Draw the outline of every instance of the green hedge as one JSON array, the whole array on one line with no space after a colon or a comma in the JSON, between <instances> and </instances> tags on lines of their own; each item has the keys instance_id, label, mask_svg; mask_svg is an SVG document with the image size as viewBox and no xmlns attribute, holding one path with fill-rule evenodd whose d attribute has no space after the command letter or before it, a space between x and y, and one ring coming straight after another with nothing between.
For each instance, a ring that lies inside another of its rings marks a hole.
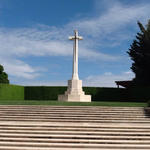
<instances>
[{"instance_id":1,"label":"green hedge","mask_svg":"<svg viewBox=\"0 0 150 150\"><path fill-rule=\"evenodd\" d=\"M136 101L141 101L141 100L145 102L149 100L150 100L150 87L137 87L133 88L125 89L127 90L126 94L127 93L129 98Z\"/></svg>"},{"instance_id":2,"label":"green hedge","mask_svg":"<svg viewBox=\"0 0 150 150\"><path fill-rule=\"evenodd\" d=\"M84 90L86 94L88 94L92 95L92 101L125 101L140 102L144 102L148 100L148 98L150 99L149 93L149 89L145 90L146 89L140 89L136 88L132 89L116 88L109 88L91 87L83 87L83 91ZM26 86L25 89L25 100L57 100L59 94L64 94L65 90L66 92L67 87L58 87L50 86L52 87L40 86ZM142 93L146 92L145 93L145 94Z\"/></svg>"},{"instance_id":3,"label":"green hedge","mask_svg":"<svg viewBox=\"0 0 150 150\"><path fill-rule=\"evenodd\" d=\"M50 86L52 87L48 86L26 86L25 88L24 86L25 100L57 100L58 95L60 94L64 94L65 90L66 92L67 87L60 87Z\"/></svg>"},{"instance_id":4,"label":"green hedge","mask_svg":"<svg viewBox=\"0 0 150 150\"><path fill-rule=\"evenodd\" d=\"M24 86L26 87L21 86L5 84L0 84L0 100L44 100L57 100L59 94L64 94L65 90L66 92L67 87L55 86ZM136 88L125 89L121 88L110 88L90 87L83 87L83 91L84 90L86 94L88 94L92 95L92 101L119 101L138 102L145 102L149 100L150 100L150 87Z\"/></svg>"},{"instance_id":5,"label":"green hedge","mask_svg":"<svg viewBox=\"0 0 150 150\"><path fill-rule=\"evenodd\" d=\"M128 99L126 92L126 89L120 88L109 88L93 87L83 87L83 91L84 90L86 94L88 94L92 95L92 100L95 101L127 101Z\"/></svg>"},{"instance_id":6,"label":"green hedge","mask_svg":"<svg viewBox=\"0 0 150 150\"><path fill-rule=\"evenodd\" d=\"M25 100L57 100L59 94L64 94L64 93L67 89L67 87L56 87L36 86L26 86L25 89ZM83 91L84 90L86 94L88 94L92 95L92 100L95 101L124 101L126 100L125 93L125 89L113 88L108 88L90 87L83 87Z\"/></svg>"},{"instance_id":7,"label":"green hedge","mask_svg":"<svg viewBox=\"0 0 150 150\"><path fill-rule=\"evenodd\" d=\"M5 84L0 84L0 100L24 100L24 87L22 86L15 85Z\"/></svg>"}]
</instances>

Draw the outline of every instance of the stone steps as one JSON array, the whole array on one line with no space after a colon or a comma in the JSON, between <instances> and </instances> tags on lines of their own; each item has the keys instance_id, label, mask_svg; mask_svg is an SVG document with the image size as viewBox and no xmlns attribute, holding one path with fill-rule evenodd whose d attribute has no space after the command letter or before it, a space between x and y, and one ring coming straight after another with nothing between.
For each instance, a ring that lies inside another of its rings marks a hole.
<instances>
[{"instance_id":1,"label":"stone steps","mask_svg":"<svg viewBox=\"0 0 150 150\"><path fill-rule=\"evenodd\" d=\"M95 132L101 131L99 132L107 131L111 131L126 132L150 132L150 128L121 128L120 126L119 130L116 126L116 128L110 127L105 127L93 128L95 127L91 128L85 127L86 128L78 127L73 127L75 128L71 127L44 127L44 125L41 129L41 127L38 127L34 126L36 127L18 126L0 126L0 130L4 130L3 131L7 130L8 132L14 130L14 131L16 130L31 131L29 130L34 131L34 130L43 131L97 131Z\"/></svg>"},{"instance_id":2,"label":"stone steps","mask_svg":"<svg viewBox=\"0 0 150 150\"><path fill-rule=\"evenodd\" d=\"M18 134L35 134L39 135L44 134L57 135L61 134L62 135L68 135L66 134L73 135L100 135L98 136L103 135L114 135L118 136L119 135L123 136L130 135L135 136L133 135L146 136L150 136L150 132L129 132L123 131L125 132L113 131L101 131L97 132L93 131L40 131L24 130L26 131L22 130L0 130L1 136L3 133Z\"/></svg>"},{"instance_id":3,"label":"stone steps","mask_svg":"<svg viewBox=\"0 0 150 150\"><path fill-rule=\"evenodd\" d=\"M147 117L122 117L119 116L113 117L110 116L110 118L108 117L100 117L102 116L97 117L93 116L95 117L79 117L81 116L74 117L58 116L60 117L54 116L17 116L13 115L15 116L6 116L0 117L0 119L1 121L7 119L15 119L17 118L19 120L26 120L31 119L40 120L38 119L43 120L50 120L54 121L57 120L55 121L60 120L68 121L71 120L69 121L75 120L73 121L78 120L86 121L90 120L88 121L92 120L97 121L106 120L104 121L109 120L133 120L137 121L135 120L145 121L149 121L149 118Z\"/></svg>"},{"instance_id":4,"label":"stone steps","mask_svg":"<svg viewBox=\"0 0 150 150\"><path fill-rule=\"evenodd\" d=\"M0 150L82 150L100 150L126 150L124 149L132 150L139 149L141 150L146 149L150 149L150 120L149 113L147 113L146 109L140 107L136 108L132 107L109 107L69 106L8 106L0 106Z\"/></svg>"},{"instance_id":5,"label":"stone steps","mask_svg":"<svg viewBox=\"0 0 150 150\"><path fill-rule=\"evenodd\" d=\"M123 117L121 116L126 117L132 118L130 117L134 118L132 117L150 117L149 115L144 116L146 115L143 113L144 114L140 113L141 114L137 113L136 115L134 114L132 115L133 112L129 114L130 113L123 114L119 113L118 115L118 113L114 114L114 113L109 114L109 112L107 115L107 111L105 114L101 114L101 112L98 113L100 114L88 114L90 115L84 114L80 114L80 112L75 114L76 113L72 114L68 114L64 113L62 115L61 111L60 114L54 114L53 112L41 113L31 113L33 114L26 113L28 114L24 113L24 115L22 112L19 112L22 113L23 114L19 114L19 113L18 111L18 113L12 112L14 114L0 113L0 116L5 116L3 115L7 116L11 116L9 117L14 116L19 117L19 116L23 117L24 116L32 116L30 117L34 116L33 117L37 116L41 116L42 118L42 116L55 117Z\"/></svg>"},{"instance_id":6,"label":"stone steps","mask_svg":"<svg viewBox=\"0 0 150 150\"><path fill-rule=\"evenodd\" d=\"M79 119L39 119L41 118L37 119L31 118L28 119L24 118L26 119L18 118L19 119L15 118L0 118L1 123L3 121L17 121L21 122L19 121L30 122L40 122L38 121L45 122L55 122L53 123L57 122L64 123L64 122L69 123L74 123L72 122L79 123L138 123L145 124L143 123L150 124L150 120L145 120L147 119L143 120L139 119L137 120L133 118L133 120L131 119L132 120L126 119L115 119L117 120L110 119L96 120L92 119L94 120L83 119L85 120Z\"/></svg>"},{"instance_id":7,"label":"stone steps","mask_svg":"<svg viewBox=\"0 0 150 150\"><path fill-rule=\"evenodd\" d=\"M57 147L53 148L52 147L50 148L44 148L40 147L42 148L35 147L37 148L32 147L32 149L30 146L30 150L70 150L70 148L55 148ZM11 146L7 146L3 147L5 146L0 146L0 150L20 150L20 147L16 147L14 148L15 147L12 148ZM90 148L81 148L75 149L77 148L71 148L71 150L86 150L84 149L89 150L94 150ZM110 148L104 148L98 149L100 148L95 148L93 149L96 150L114 150L114 149ZM29 147L23 147L23 149L21 150L29 150ZM115 149L116 150L125 150L124 148L115 148ZM132 149L127 148L126 150L132 150L136 150L134 148ZM137 149L140 150L142 149Z\"/></svg>"},{"instance_id":8,"label":"stone steps","mask_svg":"<svg viewBox=\"0 0 150 150\"><path fill-rule=\"evenodd\" d=\"M7 137L16 139L17 138L30 138L41 139L39 138L48 139L68 139L69 142L70 139L74 139L77 140L75 139L81 140L79 139L92 140L108 140L108 141L113 139L114 140L129 140L130 143L130 140L140 140L144 141L146 140L150 140L150 137L149 136L141 135L143 134L139 135L116 135L118 134L114 135L99 135L101 136L97 135L69 135L53 134L49 135L47 134L43 135L45 134L24 134L26 133L22 134L16 133L17 134L10 133L12 134L6 133L2 133L0 136L1 138L5 138Z\"/></svg>"},{"instance_id":9,"label":"stone steps","mask_svg":"<svg viewBox=\"0 0 150 150\"><path fill-rule=\"evenodd\" d=\"M98 148L105 148L109 149L107 148L113 149L111 148L115 149L122 148L129 149L127 148L134 149L150 149L150 144L141 144L143 145L139 144L106 144L108 143L104 144L93 144L77 143L52 143L46 142L48 143L32 142L6 142L0 141L0 145L3 146L11 146L12 148L18 146L21 148L19 149L23 149L24 146L28 147L31 148L29 147L34 147L34 148L36 147L41 148L39 147L50 148L61 148L63 147L72 149L70 148L89 148L93 149Z\"/></svg>"},{"instance_id":10,"label":"stone steps","mask_svg":"<svg viewBox=\"0 0 150 150\"><path fill-rule=\"evenodd\" d=\"M92 115L87 116L83 116L77 115L75 116L71 115L73 116L69 115L68 116L66 115L54 115L50 114L52 115L45 114L47 115L42 114L44 115L36 115L38 114L34 115L33 114L31 115L27 114L26 116L26 114L22 115L17 115L13 114L15 115L6 115L0 118L36 118L34 117L38 118L42 118L40 119L45 118L53 118L51 119L55 118L59 119L59 118L63 119L61 118L66 119L70 118L77 119L79 117L82 119L86 118L87 119L91 119L89 118L97 120L98 119L111 119L109 118L116 119L122 119L120 118L125 119L133 119L134 116L134 119L145 119L143 120L147 119L148 121L149 116L139 115L135 116L129 115L130 116L126 115L127 116L123 115L125 116L121 115L123 116L119 115L110 115L106 116L100 115L95 116L97 115L90 116Z\"/></svg>"},{"instance_id":11,"label":"stone steps","mask_svg":"<svg viewBox=\"0 0 150 150\"><path fill-rule=\"evenodd\" d=\"M50 148L46 148L40 147L42 148L35 147L37 148L33 147L31 148L30 146L30 150L70 150L70 148L55 148L57 147L53 148L52 147ZM20 150L20 147L16 146L15 147L7 146L0 146L0 150ZM86 150L84 149L89 150L93 150L90 148L81 148L75 149L77 148L71 148L71 150ZM29 147L23 147L23 149L21 150L29 150ZM101 150L110 150L110 148L108 149L104 148L99 149ZM98 148L94 148L94 150L100 150L98 149L100 148L96 149ZM125 149L120 149L119 147L119 150L123 150ZM134 150L132 149L127 149L130 150Z\"/></svg>"},{"instance_id":12,"label":"stone steps","mask_svg":"<svg viewBox=\"0 0 150 150\"><path fill-rule=\"evenodd\" d=\"M34 139L36 138L31 138L23 137L25 138L17 137L19 138L9 137L0 137L0 141L11 142L9 141L14 142L33 142L48 143L46 142L51 143L83 143L94 144L92 143L99 144L106 144L104 143L111 144L149 144L149 140L143 140L145 141L137 140L112 140L110 139L111 140L105 139L97 140L93 139L95 140L89 139L90 140L82 139L69 139L69 140L64 138L62 139L63 138L51 139L42 138Z\"/></svg>"}]
</instances>

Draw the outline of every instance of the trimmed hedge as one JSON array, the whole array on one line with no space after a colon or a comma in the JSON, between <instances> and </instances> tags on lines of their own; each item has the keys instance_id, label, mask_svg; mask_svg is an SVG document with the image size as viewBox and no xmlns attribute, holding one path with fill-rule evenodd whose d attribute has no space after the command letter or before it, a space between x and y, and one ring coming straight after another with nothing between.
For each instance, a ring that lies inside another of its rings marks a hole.
<instances>
[{"instance_id":1,"label":"trimmed hedge","mask_svg":"<svg viewBox=\"0 0 150 150\"><path fill-rule=\"evenodd\" d=\"M22 86L15 85L5 84L0 84L0 100L24 100L24 87Z\"/></svg>"},{"instance_id":2,"label":"trimmed hedge","mask_svg":"<svg viewBox=\"0 0 150 150\"><path fill-rule=\"evenodd\" d=\"M52 86L54 87L42 86L26 86L25 89L25 100L57 100L59 94L64 94L67 89L67 87L63 87L57 86L58 87ZM126 100L125 93L125 89L113 88L109 88L91 87L83 87L83 91L84 90L86 94L88 94L92 95L92 101L124 101Z\"/></svg>"},{"instance_id":3,"label":"trimmed hedge","mask_svg":"<svg viewBox=\"0 0 150 150\"><path fill-rule=\"evenodd\" d=\"M50 86L52 87L48 86L26 86L25 88L24 86L25 100L57 100L58 95L60 94L64 94L65 90L66 92L67 87L60 87Z\"/></svg>"},{"instance_id":4,"label":"trimmed hedge","mask_svg":"<svg viewBox=\"0 0 150 150\"><path fill-rule=\"evenodd\" d=\"M67 87L55 86L24 86L26 87L21 86L5 84L0 84L0 100L44 100L57 100L59 94L64 94L64 93L67 89ZM150 87L124 89L122 88L109 88L91 87L83 87L83 91L84 90L86 94L88 94L92 95L92 101L117 101L136 102L145 102L147 101L150 100ZM149 105L150 105L150 101L149 101Z\"/></svg>"},{"instance_id":5,"label":"trimmed hedge","mask_svg":"<svg viewBox=\"0 0 150 150\"><path fill-rule=\"evenodd\" d=\"M83 91L84 90L86 94L92 95L92 101L126 101L128 100L126 92L126 89L120 88L109 88L93 87L83 87Z\"/></svg>"},{"instance_id":6,"label":"trimmed hedge","mask_svg":"<svg viewBox=\"0 0 150 150\"><path fill-rule=\"evenodd\" d=\"M144 102L148 102L146 101L150 100L150 87L136 87L132 88L126 89L127 90L126 94L127 93L129 98L136 101L141 101L142 100Z\"/></svg>"},{"instance_id":7,"label":"trimmed hedge","mask_svg":"<svg viewBox=\"0 0 150 150\"><path fill-rule=\"evenodd\" d=\"M88 94L92 95L92 101L117 101L136 102L145 102L149 99L150 99L149 88L133 88L129 89L119 88L110 88L92 87L83 87L83 91L84 90L86 94ZM45 86L26 86L25 89L25 100L57 100L59 94L64 94L65 90L66 92L67 87L63 87L57 86L58 87L52 86L51 87Z\"/></svg>"}]
</instances>

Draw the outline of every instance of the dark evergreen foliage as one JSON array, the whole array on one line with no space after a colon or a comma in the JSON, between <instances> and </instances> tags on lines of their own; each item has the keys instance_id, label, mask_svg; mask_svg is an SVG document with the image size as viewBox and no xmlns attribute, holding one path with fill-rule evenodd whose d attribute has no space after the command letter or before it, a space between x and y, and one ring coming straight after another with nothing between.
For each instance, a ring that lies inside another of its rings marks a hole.
<instances>
[{"instance_id":1,"label":"dark evergreen foliage","mask_svg":"<svg viewBox=\"0 0 150 150\"><path fill-rule=\"evenodd\" d=\"M7 73L4 72L4 69L2 65L0 65L0 83L4 83L9 84L8 76Z\"/></svg>"},{"instance_id":2,"label":"dark evergreen foliage","mask_svg":"<svg viewBox=\"0 0 150 150\"><path fill-rule=\"evenodd\" d=\"M139 29L140 27L140 31L141 32L137 33L136 38L133 42L130 48L127 52L131 58L132 62L133 61L131 69L135 74L135 78L132 80L134 81L133 83L137 86L150 86L150 19L147 24L145 28L139 21L138 23Z\"/></svg>"},{"instance_id":3,"label":"dark evergreen foliage","mask_svg":"<svg viewBox=\"0 0 150 150\"><path fill-rule=\"evenodd\" d=\"M122 102L120 101L133 102L144 102L150 99L149 90L150 92L150 87L142 88L132 88L128 89L122 88L110 88L92 87L83 87L83 91L85 91L85 94L88 94L92 96L92 101L115 101ZM59 94L64 94L64 93L67 89L67 87L63 87L57 86L59 87L53 86L25 86L24 89L24 99L27 100L57 100Z\"/></svg>"}]
</instances>

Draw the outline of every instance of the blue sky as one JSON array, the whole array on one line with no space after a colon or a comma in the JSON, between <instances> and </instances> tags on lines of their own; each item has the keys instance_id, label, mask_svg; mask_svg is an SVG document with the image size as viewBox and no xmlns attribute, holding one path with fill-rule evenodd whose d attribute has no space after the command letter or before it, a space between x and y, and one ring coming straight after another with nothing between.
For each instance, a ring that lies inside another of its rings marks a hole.
<instances>
[{"instance_id":1,"label":"blue sky","mask_svg":"<svg viewBox=\"0 0 150 150\"><path fill-rule=\"evenodd\" d=\"M77 29L80 35L85 39L79 42L79 76L83 81L83 86L91 86L110 87L115 86L114 81L119 80L127 80L131 79L135 76L130 69L132 63L126 52L130 46L136 34L139 30L137 24L137 19L145 25L150 17L150 0L136 0L132 1L128 0L0 0L0 64L4 65L5 71L8 73L11 84L30 85L67 85L67 80L71 78L72 72L72 52L73 42L68 40L68 36L73 35L73 30Z\"/></svg>"}]
</instances>

